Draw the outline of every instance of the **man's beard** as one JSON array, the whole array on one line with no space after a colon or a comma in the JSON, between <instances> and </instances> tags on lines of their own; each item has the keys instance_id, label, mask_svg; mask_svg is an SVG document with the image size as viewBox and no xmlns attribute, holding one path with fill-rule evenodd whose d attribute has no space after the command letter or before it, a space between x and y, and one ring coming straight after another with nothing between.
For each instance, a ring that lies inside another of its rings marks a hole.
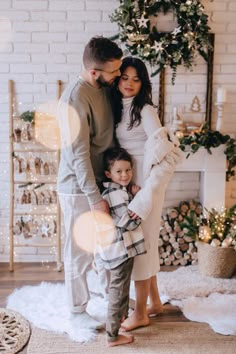
<instances>
[{"instance_id":1,"label":"man's beard","mask_svg":"<svg viewBox=\"0 0 236 354\"><path fill-rule=\"evenodd\" d=\"M96 80L96 81L100 86L105 87L111 87L114 81L115 80L110 81L106 81L104 80L102 75L100 75Z\"/></svg>"}]
</instances>

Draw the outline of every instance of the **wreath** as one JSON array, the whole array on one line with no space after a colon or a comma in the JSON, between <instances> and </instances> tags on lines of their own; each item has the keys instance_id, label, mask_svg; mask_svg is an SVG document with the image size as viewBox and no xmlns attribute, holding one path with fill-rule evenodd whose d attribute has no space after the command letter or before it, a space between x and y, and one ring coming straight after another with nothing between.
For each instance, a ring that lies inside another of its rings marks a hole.
<instances>
[{"instance_id":1,"label":"wreath","mask_svg":"<svg viewBox=\"0 0 236 354\"><path fill-rule=\"evenodd\" d=\"M153 76L160 72L165 66L170 66L172 70L172 83L174 84L177 70L177 66L182 64L190 70L193 66L196 52L199 52L202 57L207 61L207 54L211 46L209 39L208 17L204 12L204 8L199 0L159 0L155 1L151 0L120 0L120 5L113 13L110 17L112 22L117 22L119 27L120 31L113 39L118 39L125 44L130 53L149 63L153 69L151 76ZM166 13L173 10L177 20L177 25L172 32L158 32L156 26L151 27L150 16L158 17L158 12Z\"/></svg>"}]
</instances>

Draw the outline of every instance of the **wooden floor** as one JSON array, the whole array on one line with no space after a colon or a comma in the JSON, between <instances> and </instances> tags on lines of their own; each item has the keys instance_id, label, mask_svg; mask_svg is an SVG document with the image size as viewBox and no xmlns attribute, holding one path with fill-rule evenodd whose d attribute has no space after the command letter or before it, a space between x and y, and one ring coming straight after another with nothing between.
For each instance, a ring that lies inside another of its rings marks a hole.
<instances>
[{"instance_id":1,"label":"wooden floor","mask_svg":"<svg viewBox=\"0 0 236 354\"><path fill-rule=\"evenodd\" d=\"M9 267L7 263L0 263L0 307L6 307L6 299L9 294L11 294L14 289L19 288L26 285L34 285L44 281L56 282L64 280L64 276L63 272L57 272L55 264L49 264L47 265L39 263L21 263L15 264L15 268L14 272L9 272ZM164 314L158 317L158 321L165 322L185 322L189 321L187 320L179 309L167 303L165 306ZM172 267L162 267L161 270L166 271L170 271L175 269ZM27 352L27 346L19 353L24 354L28 353ZM235 338L235 345L236 343L236 336ZM223 341L224 336L222 336Z\"/></svg>"}]
</instances>

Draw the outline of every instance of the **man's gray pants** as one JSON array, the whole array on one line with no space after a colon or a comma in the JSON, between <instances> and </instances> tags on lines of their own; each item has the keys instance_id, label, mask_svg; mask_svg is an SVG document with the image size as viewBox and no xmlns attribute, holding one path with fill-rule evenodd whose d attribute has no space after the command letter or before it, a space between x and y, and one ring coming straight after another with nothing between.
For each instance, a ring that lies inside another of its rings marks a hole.
<instances>
[{"instance_id":1,"label":"man's gray pants","mask_svg":"<svg viewBox=\"0 0 236 354\"><path fill-rule=\"evenodd\" d=\"M78 246L75 238L79 236L80 241L90 236L86 232L86 225L82 226L81 224L77 224L79 217L86 212L91 211L86 197L82 195L71 195L59 194L60 203L64 218L65 233L64 252L65 287L69 305L71 312L80 313L85 311L90 297L86 276L88 271L91 267L93 259L93 250L89 252L83 249L82 245Z\"/></svg>"}]
</instances>

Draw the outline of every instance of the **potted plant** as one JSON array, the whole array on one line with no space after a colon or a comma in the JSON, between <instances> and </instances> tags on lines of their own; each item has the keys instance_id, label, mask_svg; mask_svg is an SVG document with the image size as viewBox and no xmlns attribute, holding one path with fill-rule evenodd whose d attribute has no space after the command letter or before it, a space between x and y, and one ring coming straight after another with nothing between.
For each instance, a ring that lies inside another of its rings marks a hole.
<instances>
[{"instance_id":1,"label":"potted plant","mask_svg":"<svg viewBox=\"0 0 236 354\"><path fill-rule=\"evenodd\" d=\"M198 240L197 244L198 250L198 264L201 274L214 277L229 278L233 275L236 270L236 204L230 208L217 211L216 209L206 210L207 214L205 219L204 217L199 228Z\"/></svg>"},{"instance_id":2,"label":"potted plant","mask_svg":"<svg viewBox=\"0 0 236 354\"><path fill-rule=\"evenodd\" d=\"M20 142L27 142L33 140L34 136L34 130L35 116L35 112L33 111L25 111L18 117L24 122L23 125L21 127L14 130L15 137L15 141L19 143Z\"/></svg>"},{"instance_id":3,"label":"potted plant","mask_svg":"<svg viewBox=\"0 0 236 354\"><path fill-rule=\"evenodd\" d=\"M27 111L23 112L20 116L20 117L23 121L28 122L32 124L34 124L34 118L35 112L33 111Z\"/></svg>"}]
</instances>

